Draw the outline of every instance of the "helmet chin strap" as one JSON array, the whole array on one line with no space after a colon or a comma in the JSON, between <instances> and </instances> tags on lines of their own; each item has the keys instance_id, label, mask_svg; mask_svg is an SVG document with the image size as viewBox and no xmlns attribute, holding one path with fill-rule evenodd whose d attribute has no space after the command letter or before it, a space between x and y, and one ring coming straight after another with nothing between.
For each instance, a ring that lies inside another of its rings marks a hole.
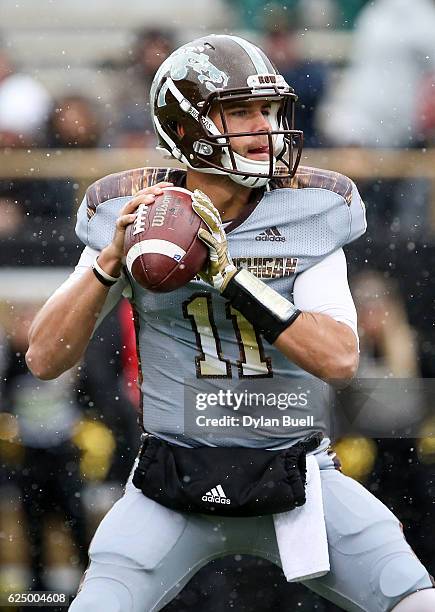
<instances>
[{"instance_id":1,"label":"helmet chin strap","mask_svg":"<svg viewBox=\"0 0 435 612\"><path fill-rule=\"evenodd\" d=\"M266 186L269 181L269 177L254 177L245 175L245 176L238 175L232 174L227 175L236 183L244 186L250 188L258 188Z\"/></svg>"},{"instance_id":2,"label":"helmet chin strap","mask_svg":"<svg viewBox=\"0 0 435 612\"><path fill-rule=\"evenodd\" d=\"M195 170L195 171L207 174L215 174L227 176L236 183L245 187L251 188L264 187L270 180L268 176L260 177L255 177L247 175L242 175L234 174L229 170L233 167L228 165L228 170L213 168L201 167L193 167L187 160L187 165ZM269 162L260 162L246 158L234 152L234 156L236 160L237 168L235 169L242 171L261 173L268 173L269 169ZM265 164L260 166L259 164Z\"/></svg>"},{"instance_id":3,"label":"helmet chin strap","mask_svg":"<svg viewBox=\"0 0 435 612\"><path fill-rule=\"evenodd\" d=\"M246 187L264 187L269 181L270 160L264 161L249 159L233 151L234 158L236 163L236 170L247 173L244 175L228 173L229 177L235 182ZM276 137L273 149L272 173L275 169L277 156L283 152L285 145L283 136L281 134ZM226 151L221 158L222 166L228 170L233 169L229 153ZM265 176L261 177L249 176L252 174L264 174Z\"/></svg>"},{"instance_id":4,"label":"helmet chin strap","mask_svg":"<svg viewBox=\"0 0 435 612\"><path fill-rule=\"evenodd\" d=\"M269 173L270 165L269 161L262 161L254 160L244 157L237 153L233 152L236 163L236 169L242 172L246 171L247 175L241 175L229 173L229 177L235 182L246 187L262 187L266 185L270 179L269 178ZM222 157L222 165L227 168L231 168L229 154L225 153ZM258 177L250 176L251 173L258 174L264 174L264 177ZM274 157L272 168L274 171L275 165L275 159Z\"/></svg>"}]
</instances>

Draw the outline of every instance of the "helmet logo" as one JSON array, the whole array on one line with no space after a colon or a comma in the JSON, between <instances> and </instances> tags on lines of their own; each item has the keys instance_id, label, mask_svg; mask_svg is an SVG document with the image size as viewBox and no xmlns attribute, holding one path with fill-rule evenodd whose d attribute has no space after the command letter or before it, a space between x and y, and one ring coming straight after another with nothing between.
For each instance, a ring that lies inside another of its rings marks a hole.
<instances>
[{"instance_id":1,"label":"helmet logo","mask_svg":"<svg viewBox=\"0 0 435 612\"><path fill-rule=\"evenodd\" d=\"M225 87L228 83L229 78L227 74L219 69L211 63L208 55L202 52L205 49L202 47L189 47L181 49L173 54L171 60L170 75L172 79L176 80L185 79L190 69L197 73L199 82L205 85L209 91L215 91L217 88L215 84L219 84Z\"/></svg>"}]
</instances>

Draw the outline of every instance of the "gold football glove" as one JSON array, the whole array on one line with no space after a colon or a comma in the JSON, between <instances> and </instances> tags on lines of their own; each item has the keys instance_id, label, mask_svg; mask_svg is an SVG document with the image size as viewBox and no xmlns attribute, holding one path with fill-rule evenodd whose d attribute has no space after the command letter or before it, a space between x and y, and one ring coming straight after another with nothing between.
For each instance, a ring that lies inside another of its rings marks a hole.
<instances>
[{"instance_id":1,"label":"gold football glove","mask_svg":"<svg viewBox=\"0 0 435 612\"><path fill-rule=\"evenodd\" d=\"M224 230L219 212L213 204L208 196L198 189L193 192L192 201L192 206L194 210L201 218L209 228L209 231L201 228L198 233L198 237L205 243L209 250L209 258L207 268L199 273L200 277L206 282L211 285L222 293L233 276L237 273L237 269L234 264L228 249L227 238Z\"/></svg>"},{"instance_id":2,"label":"gold football glove","mask_svg":"<svg viewBox=\"0 0 435 612\"><path fill-rule=\"evenodd\" d=\"M198 231L198 236L207 246L209 250L208 268L200 272L200 277L218 290L223 296L237 310L271 343L288 327L292 324L301 313L290 301L245 269L237 270L228 251L227 239L222 223L219 212L205 194L199 190L195 190L192 197L192 207L208 227L209 231L202 228Z\"/></svg>"}]
</instances>

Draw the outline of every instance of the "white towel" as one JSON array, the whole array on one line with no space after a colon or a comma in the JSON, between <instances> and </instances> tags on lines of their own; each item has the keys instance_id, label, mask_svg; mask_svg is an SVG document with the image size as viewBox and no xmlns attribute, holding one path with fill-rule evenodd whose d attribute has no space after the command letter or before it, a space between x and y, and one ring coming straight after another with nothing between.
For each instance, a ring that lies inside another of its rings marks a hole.
<instances>
[{"instance_id":1,"label":"white towel","mask_svg":"<svg viewBox=\"0 0 435 612\"><path fill-rule=\"evenodd\" d=\"M273 515L277 540L283 571L288 582L292 582L312 579L326 574L330 569L327 537L323 507L320 472L317 461L313 455L307 455L307 466L306 503L290 511Z\"/></svg>"}]
</instances>

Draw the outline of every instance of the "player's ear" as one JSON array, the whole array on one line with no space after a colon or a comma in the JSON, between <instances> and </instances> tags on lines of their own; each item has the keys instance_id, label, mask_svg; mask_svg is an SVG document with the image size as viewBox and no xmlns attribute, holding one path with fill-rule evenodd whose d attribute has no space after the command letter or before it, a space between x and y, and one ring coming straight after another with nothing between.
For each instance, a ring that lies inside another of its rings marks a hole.
<instances>
[{"instance_id":1,"label":"player's ear","mask_svg":"<svg viewBox=\"0 0 435 612\"><path fill-rule=\"evenodd\" d=\"M179 124L177 124L177 133L180 138L184 137L185 134L185 130L183 126Z\"/></svg>"}]
</instances>

